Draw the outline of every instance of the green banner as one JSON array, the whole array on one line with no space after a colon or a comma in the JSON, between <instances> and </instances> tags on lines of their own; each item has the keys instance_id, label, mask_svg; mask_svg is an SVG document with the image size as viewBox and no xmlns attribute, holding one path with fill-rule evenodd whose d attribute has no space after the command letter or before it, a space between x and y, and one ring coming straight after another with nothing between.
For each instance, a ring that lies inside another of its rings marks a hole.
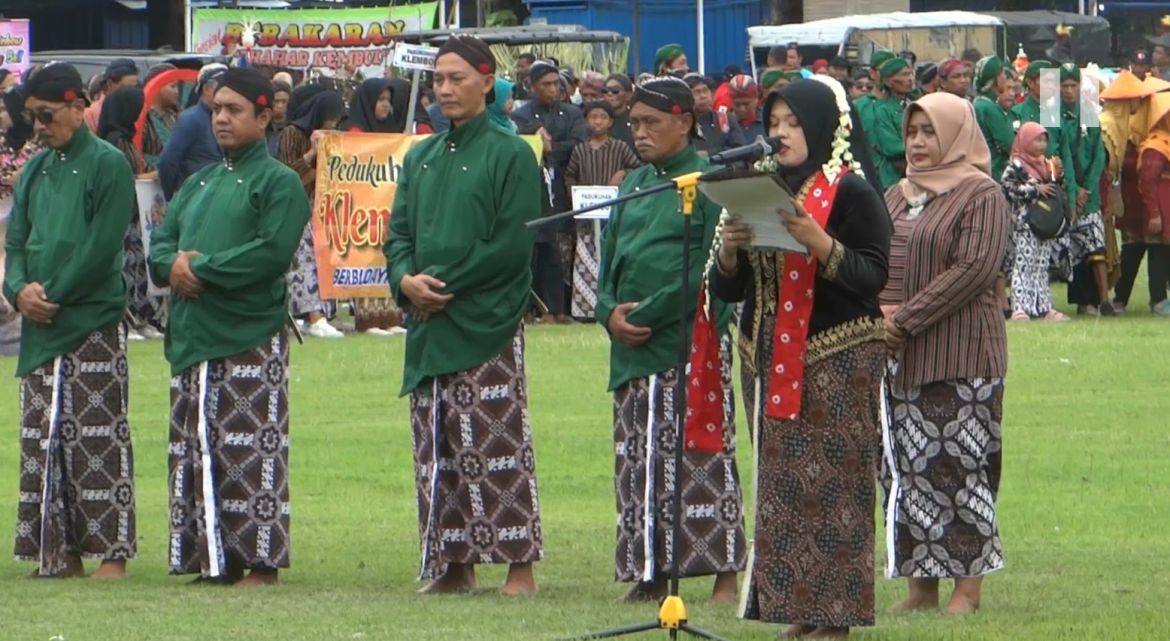
<instances>
[{"instance_id":1,"label":"green banner","mask_svg":"<svg viewBox=\"0 0 1170 641\"><path fill-rule=\"evenodd\" d=\"M235 8L231 9L195 9L192 20L192 49L200 53L239 55L243 50L251 64L272 65L306 70L312 68L330 75L339 71L351 73L359 70L365 77L380 76L383 68L389 64L392 45L399 34L435 28L438 9L437 1L411 5L373 8L303 9L296 10Z\"/></svg>"}]
</instances>

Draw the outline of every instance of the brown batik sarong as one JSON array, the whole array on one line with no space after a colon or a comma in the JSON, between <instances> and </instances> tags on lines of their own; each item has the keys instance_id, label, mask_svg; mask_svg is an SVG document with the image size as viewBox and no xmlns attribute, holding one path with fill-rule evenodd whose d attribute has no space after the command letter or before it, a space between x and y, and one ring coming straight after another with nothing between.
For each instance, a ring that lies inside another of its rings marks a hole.
<instances>
[{"instance_id":1,"label":"brown batik sarong","mask_svg":"<svg viewBox=\"0 0 1170 641\"><path fill-rule=\"evenodd\" d=\"M132 443L127 415L128 395L128 367L124 331L120 324L92 333L78 348L36 369L21 380L21 468L15 551L16 560L39 562L42 577L61 573L70 557L125 561L136 556L135 496Z\"/></svg>"},{"instance_id":2,"label":"brown batik sarong","mask_svg":"<svg viewBox=\"0 0 1170 641\"><path fill-rule=\"evenodd\" d=\"M971 378L929 383L903 394L887 389L886 453L882 468L882 482L885 499L889 577L946 578L979 576L1004 568L1003 550L998 528L996 506L1001 472L1003 396L1004 386L1002 378ZM891 358L891 380L898 364ZM889 470L898 469L896 477Z\"/></svg>"},{"instance_id":3,"label":"brown batik sarong","mask_svg":"<svg viewBox=\"0 0 1170 641\"><path fill-rule=\"evenodd\" d=\"M283 332L262 346L234 356L201 363L171 378L171 426L169 460L170 518L169 566L171 574L200 574L210 577L223 576L231 569L279 569L290 567L290 513L288 467L289 418L288 385L289 344Z\"/></svg>"},{"instance_id":4,"label":"brown batik sarong","mask_svg":"<svg viewBox=\"0 0 1170 641\"><path fill-rule=\"evenodd\" d=\"M420 579L434 579L444 574L447 564L521 564L543 560L543 536L539 508L532 437L527 404L527 385L524 361L524 334L521 326L510 345L483 365L459 373L437 376L432 383L411 392L411 420L422 554Z\"/></svg>"},{"instance_id":5,"label":"brown batik sarong","mask_svg":"<svg viewBox=\"0 0 1170 641\"><path fill-rule=\"evenodd\" d=\"M874 578L875 482L881 446L880 413L880 386L885 367L885 348L882 342L871 341L836 351L807 365L800 419L792 421L763 417L757 446L756 517L752 567L744 581L741 617L765 622L834 627L872 626L874 622Z\"/></svg>"},{"instance_id":6,"label":"brown batik sarong","mask_svg":"<svg viewBox=\"0 0 1170 641\"><path fill-rule=\"evenodd\" d=\"M576 222L577 232L576 236L575 259L572 263L572 287L571 317L580 320L595 320L597 297L599 279L601 230L604 223L600 220L583 220ZM608 319L598 319L603 322Z\"/></svg>"},{"instance_id":7,"label":"brown batik sarong","mask_svg":"<svg viewBox=\"0 0 1170 641\"><path fill-rule=\"evenodd\" d=\"M746 540L741 489L736 461L734 413L730 336L725 336L721 342L725 422L723 451L716 454L684 451L682 474L676 474L674 451L676 440L674 397L678 380L676 369L626 383L614 391L615 484L619 516L616 552L616 580L620 582L651 582L670 570L675 479L681 479L683 524L678 552L680 577L692 577L743 571L746 560Z\"/></svg>"}]
</instances>

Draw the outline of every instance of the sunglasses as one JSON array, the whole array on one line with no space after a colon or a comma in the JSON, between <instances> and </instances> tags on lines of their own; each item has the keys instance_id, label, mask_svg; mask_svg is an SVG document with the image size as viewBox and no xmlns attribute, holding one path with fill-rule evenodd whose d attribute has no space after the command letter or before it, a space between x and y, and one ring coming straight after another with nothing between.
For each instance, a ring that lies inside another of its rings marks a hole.
<instances>
[{"instance_id":1,"label":"sunglasses","mask_svg":"<svg viewBox=\"0 0 1170 641\"><path fill-rule=\"evenodd\" d=\"M871 83L856 83L854 86L855 88L863 90L872 90L875 86Z\"/></svg>"},{"instance_id":2,"label":"sunglasses","mask_svg":"<svg viewBox=\"0 0 1170 641\"><path fill-rule=\"evenodd\" d=\"M25 123L30 125L37 121L44 125L50 125L54 120L56 115L69 105L63 105L55 108L43 108L35 111L31 110L25 110L22 114Z\"/></svg>"},{"instance_id":3,"label":"sunglasses","mask_svg":"<svg viewBox=\"0 0 1170 641\"><path fill-rule=\"evenodd\" d=\"M602 93L606 94L610 94L614 95L622 93L624 90L618 87L607 87L602 88Z\"/></svg>"}]
</instances>

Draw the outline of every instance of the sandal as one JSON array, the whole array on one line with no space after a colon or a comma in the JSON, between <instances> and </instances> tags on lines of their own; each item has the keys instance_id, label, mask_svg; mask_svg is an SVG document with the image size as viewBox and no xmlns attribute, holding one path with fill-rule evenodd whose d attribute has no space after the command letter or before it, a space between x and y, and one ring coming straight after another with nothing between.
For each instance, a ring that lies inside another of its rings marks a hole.
<instances>
[{"instance_id":1,"label":"sandal","mask_svg":"<svg viewBox=\"0 0 1170 641\"><path fill-rule=\"evenodd\" d=\"M1045 314L1043 318L1045 321L1056 322L1064 322L1071 321L1070 317L1054 309L1052 309Z\"/></svg>"},{"instance_id":2,"label":"sandal","mask_svg":"<svg viewBox=\"0 0 1170 641\"><path fill-rule=\"evenodd\" d=\"M1020 322L1024 321L1029 321L1030 317L1026 313L1021 310L1017 310L1011 313L1010 320Z\"/></svg>"}]
</instances>

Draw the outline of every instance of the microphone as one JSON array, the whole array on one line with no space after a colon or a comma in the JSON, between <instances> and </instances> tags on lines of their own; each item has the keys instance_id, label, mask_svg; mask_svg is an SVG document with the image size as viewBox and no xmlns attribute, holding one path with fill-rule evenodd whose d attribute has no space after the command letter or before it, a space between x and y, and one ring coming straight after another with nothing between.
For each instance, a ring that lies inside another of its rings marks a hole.
<instances>
[{"instance_id":1,"label":"microphone","mask_svg":"<svg viewBox=\"0 0 1170 641\"><path fill-rule=\"evenodd\" d=\"M708 158L709 162L713 164L727 165L739 162L751 162L775 153L781 144L777 137L765 137L761 135L757 137L756 141L748 145L730 149L721 153L713 155Z\"/></svg>"}]
</instances>

